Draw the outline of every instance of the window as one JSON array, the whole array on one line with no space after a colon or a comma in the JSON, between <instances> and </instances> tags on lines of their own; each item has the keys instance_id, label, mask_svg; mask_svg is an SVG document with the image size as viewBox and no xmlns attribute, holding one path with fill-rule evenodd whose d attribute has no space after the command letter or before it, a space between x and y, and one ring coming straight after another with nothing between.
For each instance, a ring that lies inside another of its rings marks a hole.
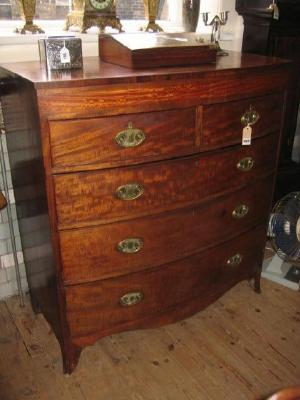
<instances>
[{"instance_id":1,"label":"window","mask_svg":"<svg viewBox=\"0 0 300 400\"><path fill-rule=\"evenodd\" d=\"M0 18L3 19L17 19L20 17L17 2L16 0L0 0Z\"/></svg>"},{"instance_id":2,"label":"window","mask_svg":"<svg viewBox=\"0 0 300 400\"><path fill-rule=\"evenodd\" d=\"M36 6L35 19L50 20L65 19L71 6L72 0L36 0ZM117 16L121 19L129 20L140 19L144 19L144 5L143 0L118 0L116 5L117 11ZM18 3L18 0L0 0L0 19L11 20L20 19L20 15ZM158 19L168 19L168 0L161 0L160 2Z\"/></svg>"}]
</instances>

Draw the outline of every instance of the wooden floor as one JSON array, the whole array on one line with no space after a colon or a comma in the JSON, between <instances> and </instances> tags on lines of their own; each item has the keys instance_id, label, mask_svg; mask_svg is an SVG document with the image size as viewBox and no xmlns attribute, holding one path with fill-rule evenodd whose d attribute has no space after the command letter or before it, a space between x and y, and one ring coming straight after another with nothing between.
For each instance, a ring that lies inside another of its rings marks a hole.
<instances>
[{"instance_id":1,"label":"wooden floor","mask_svg":"<svg viewBox=\"0 0 300 400\"><path fill-rule=\"evenodd\" d=\"M160 329L130 332L112 336L101 340L95 345L83 351L78 367L71 376L63 376L60 351L54 335L41 315L35 316L32 312L28 301L25 309L20 309L16 297L0 303L0 400L63 400L200 400L224 400L263 399L270 393L280 388L300 383L300 314L299 293L270 282L263 279L262 285L263 293L259 295L255 294L246 282L239 284L209 308L189 319Z\"/></svg>"}]
</instances>

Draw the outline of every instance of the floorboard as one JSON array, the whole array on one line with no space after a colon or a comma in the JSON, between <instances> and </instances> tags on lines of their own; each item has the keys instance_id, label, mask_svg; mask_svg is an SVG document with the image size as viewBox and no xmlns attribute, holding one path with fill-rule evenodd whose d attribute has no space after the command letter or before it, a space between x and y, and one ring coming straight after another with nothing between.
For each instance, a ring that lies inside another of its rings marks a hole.
<instances>
[{"instance_id":1,"label":"floorboard","mask_svg":"<svg viewBox=\"0 0 300 400\"><path fill-rule=\"evenodd\" d=\"M64 376L59 346L52 331L42 315L33 315L28 297L25 308L20 308L16 297L0 303L0 400L173 400L262 400L271 393L281 388L300 384L300 293L263 279L261 295L255 294L245 281L240 283L207 309L184 321L157 329L128 332L105 338L83 351L77 368L71 376Z\"/></svg>"}]
</instances>

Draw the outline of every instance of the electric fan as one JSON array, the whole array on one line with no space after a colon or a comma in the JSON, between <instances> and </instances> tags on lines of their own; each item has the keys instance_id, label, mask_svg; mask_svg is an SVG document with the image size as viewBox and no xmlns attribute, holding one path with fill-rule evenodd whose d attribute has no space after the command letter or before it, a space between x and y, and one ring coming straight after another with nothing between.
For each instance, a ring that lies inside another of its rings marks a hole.
<instances>
[{"instance_id":1,"label":"electric fan","mask_svg":"<svg viewBox=\"0 0 300 400\"><path fill-rule=\"evenodd\" d=\"M269 235L272 246L280 258L296 267L300 268L300 192L292 192L278 201L274 208L269 221Z\"/></svg>"}]
</instances>

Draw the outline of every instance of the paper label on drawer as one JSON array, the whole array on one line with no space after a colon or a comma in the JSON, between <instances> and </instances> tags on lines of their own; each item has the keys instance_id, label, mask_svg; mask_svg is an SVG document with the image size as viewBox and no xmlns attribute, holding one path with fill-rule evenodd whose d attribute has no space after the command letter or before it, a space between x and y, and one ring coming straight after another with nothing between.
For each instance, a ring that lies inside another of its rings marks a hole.
<instances>
[{"instance_id":1,"label":"paper label on drawer","mask_svg":"<svg viewBox=\"0 0 300 400\"><path fill-rule=\"evenodd\" d=\"M273 19L278 20L279 20L279 9L277 5L276 3L275 5L274 1L272 6L273 10Z\"/></svg>"},{"instance_id":2,"label":"paper label on drawer","mask_svg":"<svg viewBox=\"0 0 300 400\"><path fill-rule=\"evenodd\" d=\"M60 51L60 59L61 63L70 63L70 54L69 50L65 47L65 42L64 45L62 49Z\"/></svg>"},{"instance_id":3,"label":"paper label on drawer","mask_svg":"<svg viewBox=\"0 0 300 400\"><path fill-rule=\"evenodd\" d=\"M242 137L242 145L251 145L251 141L252 129L250 125L247 125L247 126L243 128Z\"/></svg>"}]
</instances>

